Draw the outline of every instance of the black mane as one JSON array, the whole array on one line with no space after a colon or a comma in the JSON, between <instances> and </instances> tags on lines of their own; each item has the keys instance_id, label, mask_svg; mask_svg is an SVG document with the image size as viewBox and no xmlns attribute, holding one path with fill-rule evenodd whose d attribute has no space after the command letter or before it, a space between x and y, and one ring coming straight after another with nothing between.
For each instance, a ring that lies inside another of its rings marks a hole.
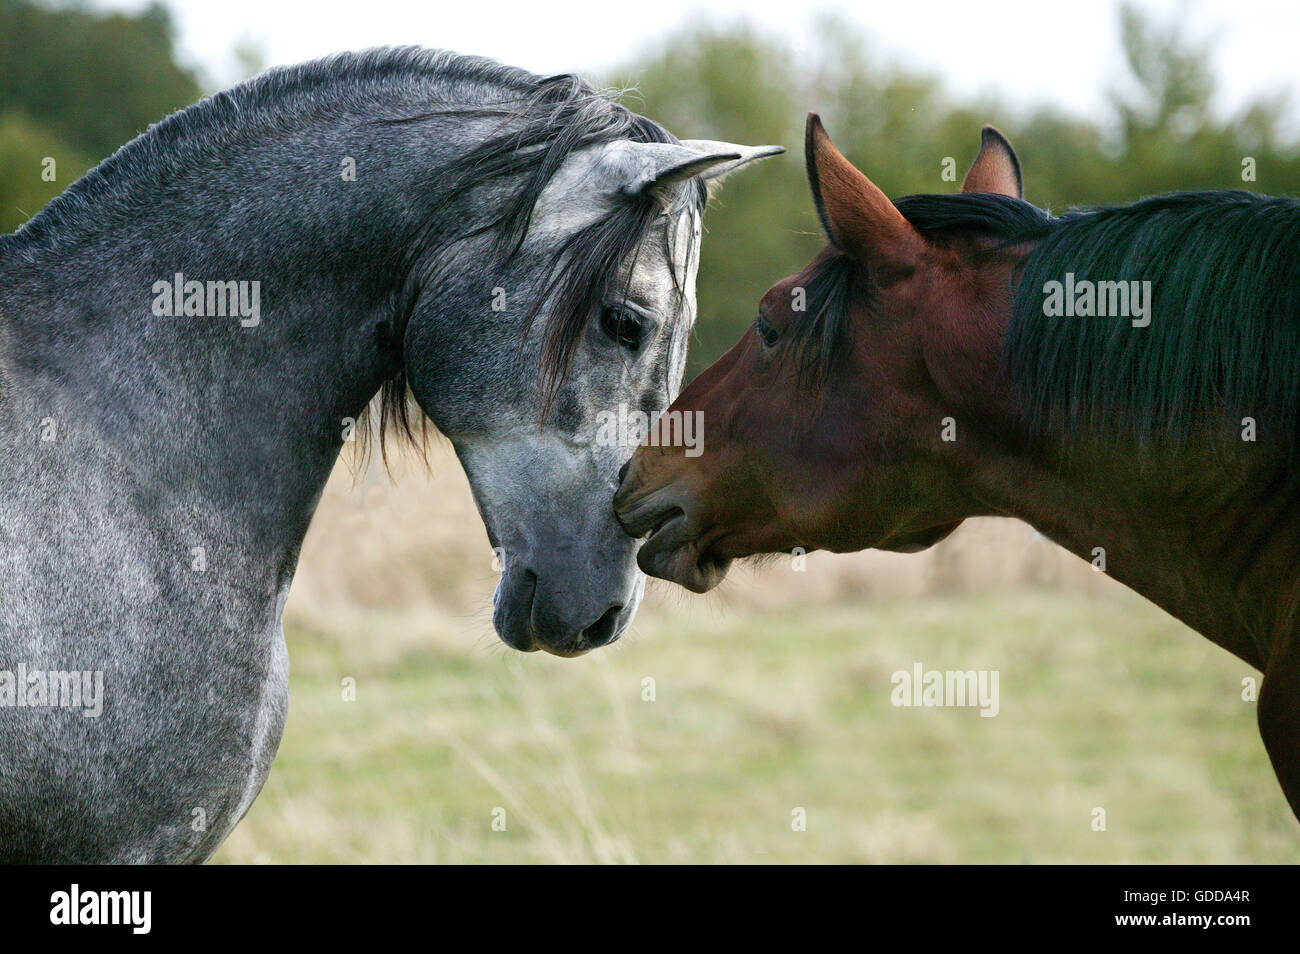
<instances>
[{"instance_id":1,"label":"black mane","mask_svg":"<svg viewBox=\"0 0 1300 954\"><path fill-rule=\"evenodd\" d=\"M1275 440L1293 450L1296 444L1300 387L1300 201L1237 191L1171 193L1120 206L1072 212L1059 219L1022 263L1014 311L1004 350L1005 368L1023 399L1032 429L1095 428L1139 440L1185 437L1192 425L1214 414L1216 433L1237 439L1243 416L1256 418L1259 440ZM1067 273L1093 282L1151 282L1150 324L1137 328L1125 317L1046 317L1043 294L1047 282L1063 282Z\"/></svg>"}]
</instances>

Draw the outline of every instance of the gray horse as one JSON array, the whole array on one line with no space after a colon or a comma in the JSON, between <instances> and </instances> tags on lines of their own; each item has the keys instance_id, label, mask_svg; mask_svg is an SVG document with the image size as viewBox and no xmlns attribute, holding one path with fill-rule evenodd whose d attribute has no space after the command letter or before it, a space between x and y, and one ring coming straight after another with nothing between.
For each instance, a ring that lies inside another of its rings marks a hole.
<instances>
[{"instance_id":1,"label":"gray horse","mask_svg":"<svg viewBox=\"0 0 1300 954\"><path fill-rule=\"evenodd\" d=\"M302 541L327 477L372 397L381 393L381 426L409 431L407 391L455 446L503 566L493 622L508 645L571 655L613 641L627 628L643 592L634 549L611 514L618 469L637 441L597 440L599 417L625 407L655 415L675 397L694 314L694 281L707 181L780 149L681 141L569 76L543 78L487 60L409 47L347 54L267 74L167 118L77 182L19 231L0 240L0 859L12 861L200 862L216 849L260 792L281 737L288 703L288 662L280 619Z\"/></svg>"}]
</instances>

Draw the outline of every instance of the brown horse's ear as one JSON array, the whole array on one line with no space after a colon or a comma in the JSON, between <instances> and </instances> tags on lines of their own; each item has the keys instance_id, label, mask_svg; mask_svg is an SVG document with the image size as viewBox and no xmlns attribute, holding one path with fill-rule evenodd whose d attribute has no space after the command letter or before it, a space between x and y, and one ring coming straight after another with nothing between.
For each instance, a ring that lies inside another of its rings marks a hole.
<instances>
[{"instance_id":1,"label":"brown horse's ear","mask_svg":"<svg viewBox=\"0 0 1300 954\"><path fill-rule=\"evenodd\" d=\"M966 176L961 189L962 193L987 193L1000 194L1019 199L1023 199L1023 184L1020 165L1017 156L1007 139L994 126L985 126L982 131L981 149Z\"/></svg>"},{"instance_id":2,"label":"brown horse's ear","mask_svg":"<svg viewBox=\"0 0 1300 954\"><path fill-rule=\"evenodd\" d=\"M817 114L810 113L807 121L805 146L807 169L815 205L823 226L832 244L845 253L885 273L907 273L913 268L925 244L922 237L880 189L850 163L837 149L824 129Z\"/></svg>"}]
</instances>

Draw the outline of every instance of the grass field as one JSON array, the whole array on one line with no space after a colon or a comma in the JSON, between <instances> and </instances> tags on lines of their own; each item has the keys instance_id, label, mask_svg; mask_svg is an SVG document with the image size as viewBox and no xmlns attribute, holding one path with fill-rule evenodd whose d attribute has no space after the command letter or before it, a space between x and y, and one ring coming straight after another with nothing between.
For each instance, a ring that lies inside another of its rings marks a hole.
<instances>
[{"instance_id":1,"label":"grass field","mask_svg":"<svg viewBox=\"0 0 1300 954\"><path fill-rule=\"evenodd\" d=\"M1300 833L1270 770L1241 681L1257 674L1140 599L1117 589L1103 596L1020 587L982 594L849 600L762 610L659 591L623 642L576 661L513 653L497 642L481 614L300 607L289 619L292 709L280 754L260 799L215 858L225 862L1291 862L1300 859ZM1000 672L1000 713L988 719L969 708L895 708L889 676L918 662L928 669L988 669ZM1095 808L1105 809L1106 831L1093 831ZM796 808L806 814L806 831L791 830ZM355 701L344 701L344 679L355 679ZM646 678L653 679L654 701L644 701Z\"/></svg>"}]
</instances>

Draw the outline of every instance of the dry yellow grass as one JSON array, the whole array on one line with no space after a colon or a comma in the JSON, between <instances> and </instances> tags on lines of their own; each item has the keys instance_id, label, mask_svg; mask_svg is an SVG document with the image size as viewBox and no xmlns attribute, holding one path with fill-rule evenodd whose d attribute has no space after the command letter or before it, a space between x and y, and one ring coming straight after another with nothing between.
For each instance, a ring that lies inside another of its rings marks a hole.
<instances>
[{"instance_id":1,"label":"dry yellow grass","mask_svg":"<svg viewBox=\"0 0 1300 954\"><path fill-rule=\"evenodd\" d=\"M331 481L307 543L286 618L292 668L290 722L266 789L215 859L220 862L1291 862L1300 857L1300 834L1268 766L1241 683L1251 670L1140 599L1012 521L974 521L926 555L812 555L801 573L785 558L759 569L740 569L719 594L700 598L664 585L654 587L632 630L620 643L577 660L513 653L493 635L488 608L495 579L491 554L458 464L444 446L433 453L431 476L409 467L394 486L375 468L354 487L346 471ZM934 669L988 669L1000 672L1000 713L986 719L969 709L907 709L891 705L891 674L917 662ZM806 811L807 831L791 830L795 810ZM1098 807L1108 813L1105 832L1091 827Z\"/></svg>"}]
</instances>

